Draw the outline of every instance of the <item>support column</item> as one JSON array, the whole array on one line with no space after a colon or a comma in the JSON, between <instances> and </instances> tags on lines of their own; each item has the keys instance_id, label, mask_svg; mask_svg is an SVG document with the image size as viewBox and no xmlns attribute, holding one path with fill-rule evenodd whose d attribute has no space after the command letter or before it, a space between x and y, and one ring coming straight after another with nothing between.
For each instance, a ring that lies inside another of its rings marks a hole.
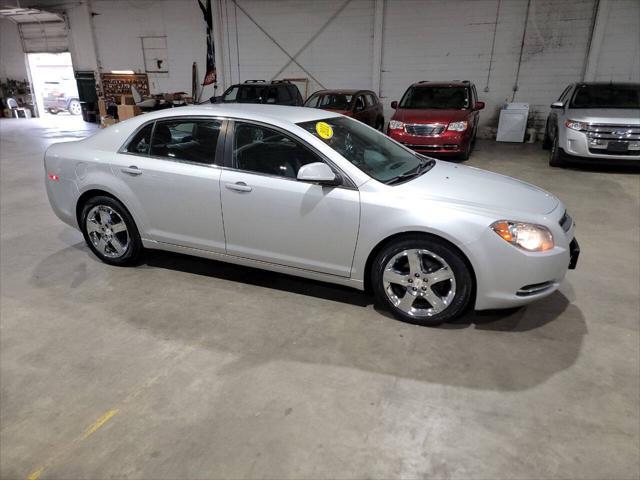
<instances>
[{"instance_id":1,"label":"support column","mask_svg":"<svg viewBox=\"0 0 640 480\"><path fill-rule=\"evenodd\" d=\"M598 60L604 39L608 14L610 6L610 0L596 0L596 6L594 9L594 19L591 31L591 37L589 42L583 75L583 81L588 82L595 80L597 71Z\"/></svg>"},{"instance_id":2,"label":"support column","mask_svg":"<svg viewBox=\"0 0 640 480\"><path fill-rule=\"evenodd\" d=\"M380 98L381 90L382 57L383 41L384 15L384 0L375 0L374 11L373 40L372 82L372 89Z\"/></svg>"}]
</instances>

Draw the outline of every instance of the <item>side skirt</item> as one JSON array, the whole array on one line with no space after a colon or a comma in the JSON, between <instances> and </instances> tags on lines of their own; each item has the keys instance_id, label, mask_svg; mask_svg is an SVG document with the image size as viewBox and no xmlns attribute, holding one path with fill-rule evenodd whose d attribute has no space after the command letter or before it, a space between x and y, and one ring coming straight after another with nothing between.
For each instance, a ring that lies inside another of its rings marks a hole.
<instances>
[{"instance_id":1,"label":"side skirt","mask_svg":"<svg viewBox=\"0 0 640 480\"><path fill-rule=\"evenodd\" d=\"M319 281L351 287L360 290L364 291L364 282L345 277L323 273L256 260L215 252L146 239L142 239L144 248L161 250L195 256L238 265L256 268Z\"/></svg>"}]
</instances>

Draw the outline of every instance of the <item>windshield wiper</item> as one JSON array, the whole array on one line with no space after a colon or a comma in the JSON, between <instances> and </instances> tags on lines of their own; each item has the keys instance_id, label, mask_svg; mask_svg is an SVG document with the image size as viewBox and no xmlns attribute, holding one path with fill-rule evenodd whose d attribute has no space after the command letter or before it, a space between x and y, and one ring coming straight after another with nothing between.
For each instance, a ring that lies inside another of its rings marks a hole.
<instances>
[{"instance_id":1,"label":"windshield wiper","mask_svg":"<svg viewBox=\"0 0 640 480\"><path fill-rule=\"evenodd\" d=\"M387 185L391 185L399 183L407 180L408 179L417 177L421 175L432 168L435 163L434 159L421 158L419 164L413 169L389 180L385 182Z\"/></svg>"}]
</instances>

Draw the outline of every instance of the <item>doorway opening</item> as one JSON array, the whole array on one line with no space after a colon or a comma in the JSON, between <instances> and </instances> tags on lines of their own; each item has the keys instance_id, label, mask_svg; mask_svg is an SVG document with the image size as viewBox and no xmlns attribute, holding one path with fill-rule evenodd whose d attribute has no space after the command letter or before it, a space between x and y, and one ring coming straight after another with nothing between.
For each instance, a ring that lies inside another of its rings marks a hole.
<instances>
[{"instance_id":1,"label":"doorway opening","mask_svg":"<svg viewBox=\"0 0 640 480\"><path fill-rule=\"evenodd\" d=\"M62 52L60 53L27 53L27 59L32 89L39 117L55 115L80 117L82 110L78 94L70 52Z\"/></svg>"}]
</instances>

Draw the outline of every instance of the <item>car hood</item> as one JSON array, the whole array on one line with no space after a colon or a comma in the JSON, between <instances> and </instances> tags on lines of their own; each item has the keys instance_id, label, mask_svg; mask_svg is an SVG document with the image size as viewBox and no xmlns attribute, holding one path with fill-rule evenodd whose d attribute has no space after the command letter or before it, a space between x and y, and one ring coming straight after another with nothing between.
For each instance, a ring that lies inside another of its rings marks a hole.
<instances>
[{"instance_id":1,"label":"car hood","mask_svg":"<svg viewBox=\"0 0 640 480\"><path fill-rule=\"evenodd\" d=\"M589 123L616 124L621 124L640 125L640 109L631 109L612 108L608 109L568 109L566 114L568 119Z\"/></svg>"},{"instance_id":2,"label":"car hood","mask_svg":"<svg viewBox=\"0 0 640 480\"><path fill-rule=\"evenodd\" d=\"M418 194L430 199L470 206L477 208L499 212L523 212L529 214L548 214L557 207L559 200L551 194L537 187L510 177L475 168L437 160L435 166L424 174L417 178L393 188L398 188L401 194L413 195ZM512 220L518 220L518 218L508 218Z\"/></svg>"},{"instance_id":3,"label":"car hood","mask_svg":"<svg viewBox=\"0 0 640 480\"><path fill-rule=\"evenodd\" d=\"M469 113L467 110L455 109L447 109L443 110L435 109L397 109L392 119L407 123L442 123L447 124L454 121L466 120Z\"/></svg>"}]
</instances>

